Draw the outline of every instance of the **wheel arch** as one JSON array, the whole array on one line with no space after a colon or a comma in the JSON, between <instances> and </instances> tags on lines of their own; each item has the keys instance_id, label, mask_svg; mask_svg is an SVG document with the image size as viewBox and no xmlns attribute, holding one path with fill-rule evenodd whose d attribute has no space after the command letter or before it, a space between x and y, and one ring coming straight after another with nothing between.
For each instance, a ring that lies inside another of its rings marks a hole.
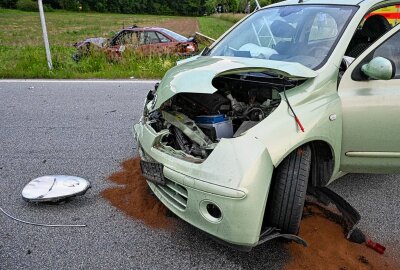
<instances>
[{"instance_id":1,"label":"wheel arch","mask_svg":"<svg viewBox=\"0 0 400 270\"><path fill-rule=\"evenodd\" d=\"M309 143L311 150L311 168L310 175L309 184L315 187L319 187L326 186L329 182L333 175L335 166L335 157L333 149L331 145L325 141L320 140L316 140Z\"/></svg>"},{"instance_id":2,"label":"wheel arch","mask_svg":"<svg viewBox=\"0 0 400 270\"><path fill-rule=\"evenodd\" d=\"M311 152L311 165L309 179L308 184L314 186L324 186L328 184L333 175L335 166L335 153L331 144L324 140L316 139L297 145L285 154L285 156L281 158L278 164L274 167L274 171L272 177L271 185L272 187L275 180L276 171L279 165L294 151L299 148L307 145L310 146ZM271 204L271 194L268 194L268 198L265 206L265 210L262 225L261 234L266 227L268 222L267 218L269 205Z\"/></svg>"},{"instance_id":3,"label":"wheel arch","mask_svg":"<svg viewBox=\"0 0 400 270\"><path fill-rule=\"evenodd\" d=\"M311 164L310 183L314 186L324 186L328 184L334 173L336 163L335 152L333 146L326 140L319 138L315 138L304 142L302 142L296 145L283 155L274 166L274 170L281 164L283 160L287 157L294 151L300 147L307 145L309 145L311 149Z\"/></svg>"}]
</instances>

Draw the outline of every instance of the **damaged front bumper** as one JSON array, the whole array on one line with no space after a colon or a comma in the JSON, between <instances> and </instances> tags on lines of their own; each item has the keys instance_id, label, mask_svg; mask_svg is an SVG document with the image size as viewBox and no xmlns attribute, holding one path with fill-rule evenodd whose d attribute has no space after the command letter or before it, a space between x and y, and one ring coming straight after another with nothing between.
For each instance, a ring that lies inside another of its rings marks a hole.
<instances>
[{"instance_id":1,"label":"damaged front bumper","mask_svg":"<svg viewBox=\"0 0 400 270\"><path fill-rule=\"evenodd\" d=\"M164 180L164 184L148 181L149 186L160 200L164 204L175 214L192 225L219 239L232 245L250 248L259 244L263 229L264 213L270 187L272 174L274 168L269 154L257 138L245 135L234 139L222 139L208 158L199 162L195 160L191 161L182 156L171 149L158 144L163 135L163 131L158 133L147 123L142 121L134 126L134 134L138 144L142 160L162 164L162 169Z\"/></svg>"}]
</instances>

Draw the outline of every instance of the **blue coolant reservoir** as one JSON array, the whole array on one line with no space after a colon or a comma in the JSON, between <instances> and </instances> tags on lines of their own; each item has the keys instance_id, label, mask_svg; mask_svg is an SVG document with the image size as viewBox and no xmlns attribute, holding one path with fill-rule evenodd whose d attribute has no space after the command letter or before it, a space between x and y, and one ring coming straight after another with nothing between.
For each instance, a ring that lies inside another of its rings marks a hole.
<instances>
[{"instance_id":1,"label":"blue coolant reservoir","mask_svg":"<svg viewBox=\"0 0 400 270\"><path fill-rule=\"evenodd\" d=\"M194 120L197 126L199 126L203 131L210 139L214 141L223 138L233 138L233 128L232 121L223 114L218 115L213 115L197 116Z\"/></svg>"},{"instance_id":2,"label":"blue coolant reservoir","mask_svg":"<svg viewBox=\"0 0 400 270\"><path fill-rule=\"evenodd\" d=\"M227 120L227 118L222 114L218 115L214 115L200 116L195 117L195 120L196 124L213 124L223 122Z\"/></svg>"}]
</instances>

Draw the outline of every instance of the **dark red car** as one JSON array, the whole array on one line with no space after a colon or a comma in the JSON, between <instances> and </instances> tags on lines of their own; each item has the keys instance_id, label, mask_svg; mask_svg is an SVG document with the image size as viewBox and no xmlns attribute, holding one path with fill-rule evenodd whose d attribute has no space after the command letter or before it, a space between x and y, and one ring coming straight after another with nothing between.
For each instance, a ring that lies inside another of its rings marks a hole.
<instances>
[{"instance_id":1,"label":"dark red car","mask_svg":"<svg viewBox=\"0 0 400 270\"><path fill-rule=\"evenodd\" d=\"M98 48L105 50L110 58L117 59L121 57L123 52L128 49L132 49L137 52L145 55L156 54L192 55L198 51L198 46L194 38L187 38L168 29L155 27L142 27L132 26L122 30L110 39L102 38L90 38L74 44L78 51L73 55L73 59L77 61L83 56L87 54L92 50Z\"/></svg>"}]
</instances>

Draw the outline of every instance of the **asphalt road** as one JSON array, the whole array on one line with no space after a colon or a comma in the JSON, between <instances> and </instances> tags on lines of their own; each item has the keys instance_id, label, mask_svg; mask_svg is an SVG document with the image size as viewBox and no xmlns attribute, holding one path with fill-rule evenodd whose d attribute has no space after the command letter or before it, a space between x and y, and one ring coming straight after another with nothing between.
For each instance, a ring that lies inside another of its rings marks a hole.
<instances>
[{"instance_id":1,"label":"asphalt road","mask_svg":"<svg viewBox=\"0 0 400 270\"><path fill-rule=\"evenodd\" d=\"M131 125L140 118L144 96L155 82L122 81L118 82L40 82L0 81L0 207L21 219L42 223L75 224L86 224L87 228L46 228L27 225L13 221L0 213L0 269L262 269L280 269L289 256L281 242L271 242L256 248L250 253L244 253L222 246L207 238L203 233L180 221L177 228L172 232L150 229L140 222L126 217L101 197L100 192L112 184L105 178L119 168L119 163L133 155L135 146L131 134ZM346 175L331 187L351 202L362 215L361 228L386 245L390 252L400 247L400 199L400 175L368 175ZM22 200L20 193L25 184L35 177L49 174L61 174L81 176L91 181L93 188L84 196L62 205L33 205Z\"/></svg>"}]
</instances>

